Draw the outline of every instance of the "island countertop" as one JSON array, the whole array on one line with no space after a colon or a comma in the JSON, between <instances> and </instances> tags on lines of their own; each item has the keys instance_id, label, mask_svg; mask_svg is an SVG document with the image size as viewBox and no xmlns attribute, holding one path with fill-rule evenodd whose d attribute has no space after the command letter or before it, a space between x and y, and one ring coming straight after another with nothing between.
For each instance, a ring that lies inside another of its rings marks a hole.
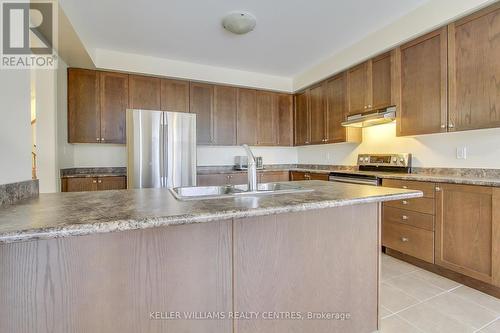
<instances>
[{"instance_id":1,"label":"island countertop","mask_svg":"<svg viewBox=\"0 0 500 333\"><path fill-rule=\"evenodd\" d=\"M177 201L168 189L143 189L95 192L41 194L39 198L0 208L0 244L41 239L45 239L157 227L175 224L197 223L228 219L302 211L325 208L421 197L423 193L419 191L321 181L292 182L315 191L302 193L273 195L245 196L234 198L201 200L195 201Z\"/></svg>"}]
</instances>

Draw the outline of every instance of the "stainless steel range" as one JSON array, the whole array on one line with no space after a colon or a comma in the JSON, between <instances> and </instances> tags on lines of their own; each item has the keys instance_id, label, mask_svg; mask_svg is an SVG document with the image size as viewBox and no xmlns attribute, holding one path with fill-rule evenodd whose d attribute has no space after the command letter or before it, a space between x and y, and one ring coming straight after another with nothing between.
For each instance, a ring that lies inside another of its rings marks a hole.
<instances>
[{"instance_id":1,"label":"stainless steel range","mask_svg":"<svg viewBox=\"0 0 500 333\"><path fill-rule=\"evenodd\" d=\"M411 173L411 154L407 153L401 153L399 154L359 154L358 156L357 163L359 171L338 171L330 173L329 180L348 183L372 185L377 186L381 185L382 178L379 173Z\"/></svg>"}]
</instances>

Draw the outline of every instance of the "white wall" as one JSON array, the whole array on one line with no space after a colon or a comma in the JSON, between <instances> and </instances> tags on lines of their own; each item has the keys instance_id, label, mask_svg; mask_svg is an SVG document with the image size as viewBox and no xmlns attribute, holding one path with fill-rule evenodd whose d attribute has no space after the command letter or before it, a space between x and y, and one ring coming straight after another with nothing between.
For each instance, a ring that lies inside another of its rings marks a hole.
<instances>
[{"instance_id":1,"label":"white wall","mask_svg":"<svg viewBox=\"0 0 500 333\"><path fill-rule=\"evenodd\" d=\"M59 62L57 72L57 134L58 156L58 168L68 168L74 166L74 145L68 144L67 101L67 64L59 58Z\"/></svg>"},{"instance_id":2,"label":"white wall","mask_svg":"<svg viewBox=\"0 0 500 333\"><path fill-rule=\"evenodd\" d=\"M337 144L303 147L298 148L298 159L299 163L347 165L355 165L357 154L362 153L394 153L407 152L413 154L413 165L417 167L445 167L468 168L500 168L500 129L492 129L416 136L412 137L396 137L396 131L395 122L363 129L363 142L359 144ZM456 159L456 150L460 147L467 147L467 159Z\"/></svg>"},{"instance_id":3,"label":"white wall","mask_svg":"<svg viewBox=\"0 0 500 333\"><path fill-rule=\"evenodd\" d=\"M423 34L452 21L457 18L465 15L494 2L498 0L430 0L418 8L383 28L367 36L346 49L331 56L297 75L293 79L293 89L296 91L313 83L319 81L336 73L340 72L377 54L381 53L405 42L419 35Z\"/></svg>"},{"instance_id":4,"label":"white wall","mask_svg":"<svg viewBox=\"0 0 500 333\"><path fill-rule=\"evenodd\" d=\"M29 180L31 179L31 157L32 137L30 117L30 72L27 70L0 70L0 176L0 184L5 184Z\"/></svg>"},{"instance_id":5,"label":"white wall","mask_svg":"<svg viewBox=\"0 0 500 333\"><path fill-rule=\"evenodd\" d=\"M74 152L74 158L72 167L125 167L127 163L126 159L127 155L125 145L101 144L73 144Z\"/></svg>"},{"instance_id":6,"label":"white wall","mask_svg":"<svg viewBox=\"0 0 500 333\"><path fill-rule=\"evenodd\" d=\"M245 151L240 147L213 147L199 146L197 150L197 156L198 166L211 166L234 165L234 156L242 156L246 155ZM255 156L262 156L264 164L296 164L298 160L297 152L297 148L293 147L251 147L252 150Z\"/></svg>"},{"instance_id":7,"label":"white wall","mask_svg":"<svg viewBox=\"0 0 500 333\"><path fill-rule=\"evenodd\" d=\"M97 49L95 53L95 61L96 67L106 69L163 76L227 84L265 89L288 92L292 92L292 78L278 76L214 66L204 65L155 57L113 51L109 50Z\"/></svg>"}]
</instances>

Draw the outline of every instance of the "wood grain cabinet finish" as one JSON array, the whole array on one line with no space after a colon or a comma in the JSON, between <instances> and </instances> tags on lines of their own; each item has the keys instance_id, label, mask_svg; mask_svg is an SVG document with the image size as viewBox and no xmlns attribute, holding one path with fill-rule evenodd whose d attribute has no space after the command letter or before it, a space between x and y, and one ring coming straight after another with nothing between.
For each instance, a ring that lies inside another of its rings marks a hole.
<instances>
[{"instance_id":1,"label":"wood grain cabinet finish","mask_svg":"<svg viewBox=\"0 0 500 333\"><path fill-rule=\"evenodd\" d=\"M500 239L498 232L499 225L498 206L500 202L497 189L479 186L448 184L440 184L436 199L437 204L436 225L436 264L488 283L498 283L499 274L498 259L492 259L498 256Z\"/></svg>"},{"instance_id":2,"label":"wood grain cabinet finish","mask_svg":"<svg viewBox=\"0 0 500 333\"><path fill-rule=\"evenodd\" d=\"M294 135L295 145L305 145L310 144L310 129L309 96L309 90L306 90L295 95L295 112Z\"/></svg>"},{"instance_id":3,"label":"wood grain cabinet finish","mask_svg":"<svg viewBox=\"0 0 500 333\"><path fill-rule=\"evenodd\" d=\"M166 79L161 79L161 111L178 112L189 112L189 100L190 88L189 81L176 80Z\"/></svg>"},{"instance_id":4,"label":"wood grain cabinet finish","mask_svg":"<svg viewBox=\"0 0 500 333\"><path fill-rule=\"evenodd\" d=\"M293 95L289 94L281 94L277 93L278 123L278 131L277 144L280 146L293 146Z\"/></svg>"},{"instance_id":5,"label":"wood grain cabinet finish","mask_svg":"<svg viewBox=\"0 0 500 333\"><path fill-rule=\"evenodd\" d=\"M258 118L256 110L257 110L257 91L253 89L238 88L237 120L237 145L245 144L252 145L257 145L257 136Z\"/></svg>"},{"instance_id":6,"label":"wood grain cabinet finish","mask_svg":"<svg viewBox=\"0 0 500 333\"><path fill-rule=\"evenodd\" d=\"M128 89L129 79L127 74L114 73L110 72L99 72L100 82L100 143L126 144L126 111L128 107L128 103L129 93Z\"/></svg>"},{"instance_id":7,"label":"wood grain cabinet finish","mask_svg":"<svg viewBox=\"0 0 500 333\"><path fill-rule=\"evenodd\" d=\"M278 119L277 96L275 93L263 91L257 91L256 96L257 125L257 145L268 146L272 146L277 144L278 126Z\"/></svg>"},{"instance_id":8,"label":"wood grain cabinet finish","mask_svg":"<svg viewBox=\"0 0 500 333\"><path fill-rule=\"evenodd\" d=\"M217 145L227 145L229 146L237 144L236 124L237 120L237 88L226 86L214 85L214 109L213 113L214 121L213 119L214 133L214 143Z\"/></svg>"},{"instance_id":9,"label":"wood grain cabinet finish","mask_svg":"<svg viewBox=\"0 0 500 333\"><path fill-rule=\"evenodd\" d=\"M129 75L129 102L130 108L134 109L161 110L161 78L136 75Z\"/></svg>"},{"instance_id":10,"label":"wood grain cabinet finish","mask_svg":"<svg viewBox=\"0 0 500 333\"><path fill-rule=\"evenodd\" d=\"M107 177L79 177L65 178L61 179L61 192L80 192L93 191L116 190L121 190L127 188L126 180L126 176L111 176Z\"/></svg>"},{"instance_id":11,"label":"wood grain cabinet finish","mask_svg":"<svg viewBox=\"0 0 500 333\"><path fill-rule=\"evenodd\" d=\"M393 52L389 52L376 57L371 60L371 79L372 99L370 104L372 109L378 109L387 107L395 104L393 97L393 83L392 76L394 75L393 60Z\"/></svg>"},{"instance_id":12,"label":"wood grain cabinet finish","mask_svg":"<svg viewBox=\"0 0 500 333\"><path fill-rule=\"evenodd\" d=\"M99 74L97 71L82 69L70 68L68 71L68 143L99 143L101 135L100 128L100 117L99 84L100 86Z\"/></svg>"},{"instance_id":13,"label":"wood grain cabinet finish","mask_svg":"<svg viewBox=\"0 0 500 333\"><path fill-rule=\"evenodd\" d=\"M329 174L327 173L310 172L298 171L290 171L290 179L291 181L310 180L319 180L328 181L329 179Z\"/></svg>"},{"instance_id":14,"label":"wood grain cabinet finish","mask_svg":"<svg viewBox=\"0 0 500 333\"><path fill-rule=\"evenodd\" d=\"M398 53L396 57L400 73L399 78L400 79L398 96L399 100L399 109L397 113L397 135L401 136L447 132L447 30L445 27L421 37L402 46L396 52Z\"/></svg>"},{"instance_id":15,"label":"wood grain cabinet finish","mask_svg":"<svg viewBox=\"0 0 500 333\"><path fill-rule=\"evenodd\" d=\"M199 174L197 177L197 186L216 186L233 185L246 184L248 180L247 174L243 172L236 172L232 173L208 174ZM288 171L266 171L257 173L259 183L280 182L289 180Z\"/></svg>"},{"instance_id":16,"label":"wood grain cabinet finish","mask_svg":"<svg viewBox=\"0 0 500 333\"><path fill-rule=\"evenodd\" d=\"M325 91L325 83L323 82L314 86L309 89L309 103L310 123L309 127L310 135L310 144L320 144L325 143L326 139L325 124L326 126L326 114Z\"/></svg>"},{"instance_id":17,"label":"wood grain cabinet finish","mask_svg":"<svg viewBox=\"0 0 500 333\"><path fill-rule=\"evenodd\" d=\"M371 68L372 64L368 61L346 71L347 72L348 98L348 113L351 114L361 113L371 108L372 94Z\"/></svg>"},{"instance_id":18,"label":"wood grain cabinet finish","mask_svg":"<svg viewBox=\"0 0 500 333\"><path fill-rule=\"evenodd\" d=\"M384 220L382 227L382 245L387 247L412 256L434 264L434 232L404 224L398 223L392 223L386 220Z\"/></svg>"},{"instance_id":19,"label":"wood grain cabinet finish","mask_svg":"<svg viewBox=\"0 0 500 333\"><path fill-rule=\"evenodd\" d=\"M197 122L197 143L203 145L211 145L215 144L214 129L214 86L210 84L198 83L192 83L190 85L190 112L197 114L196 124Z\"/></svg>"},{"instance_id":20,"label":"wood grain cabinet finish","mask_svg":"<svg viewBox=\"0 0 500 333\"><path fill-rule=\"evenodd\" d=\"M449 78L449 122L448 127L449 131L457 131L496 127L500 127L500 37L500 4L496 4L449 25L448 30L449 45L448 54L449 68L448 72Z\"/></svg>"},{"instance_id":21,"label":"wood grain cabinet finish","mask_svg":"<svg viewBox=\"0 0 500 333\"><path fill-rule=\"evenodd\" d=\"M287 171L265 171L267 172L262 172L258 173L258 177L259 183L263 183L280 182L289 181L289 172Z\"/></svg>"}]
</instances>

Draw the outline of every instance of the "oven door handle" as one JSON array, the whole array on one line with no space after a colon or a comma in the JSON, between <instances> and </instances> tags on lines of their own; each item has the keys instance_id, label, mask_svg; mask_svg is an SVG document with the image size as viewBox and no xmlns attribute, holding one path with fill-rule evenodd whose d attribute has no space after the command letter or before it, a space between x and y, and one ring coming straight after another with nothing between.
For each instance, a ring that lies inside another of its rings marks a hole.
<instances>
[{"instance_id":1,"label":"oven door handle","mask_svg":"<svg viewBox=\"0 0 500 333\"><path fill-rule=\"evenodd\" d=\"M356 184L371 185L377 186L379 183L378 179L364 179L348 177L344 177L330 176L329 179L330 181L334 181L348 183Z\"/></svg>"}]
</instances>

